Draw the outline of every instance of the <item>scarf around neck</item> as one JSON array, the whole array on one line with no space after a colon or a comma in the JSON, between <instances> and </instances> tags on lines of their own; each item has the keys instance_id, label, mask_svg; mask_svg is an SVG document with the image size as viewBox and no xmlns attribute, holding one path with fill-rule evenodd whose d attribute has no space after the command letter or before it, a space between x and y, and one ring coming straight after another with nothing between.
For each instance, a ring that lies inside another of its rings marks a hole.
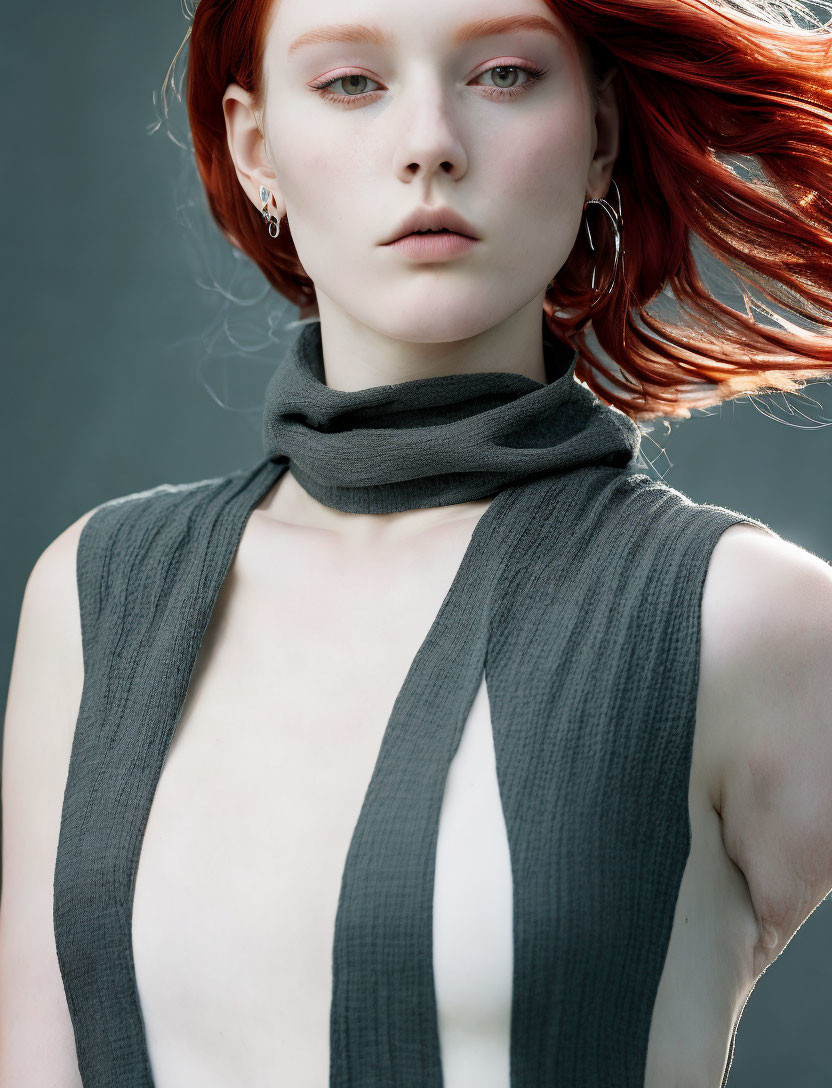
<instances>
[{"instance_id":1,"label":"scarf around neck","mask_svg":"<svg viewBox=\"0 0 832 1088\"><path fill-rule=\"evenodd\" d=\"M303 325L301 333L267 386L263 424L264 453L272 460L287 461L294 477L309 494L327 506L351 513L386 513L456 504L488 497L511 485L592 464L624 467L636 458L640 445L640 428L628 416L602 402L574 376L578 352L553 339L543 319L543 346L547 385L515 372L479 372L430 377L350 391L335 390L325 384L320 322Z\"/></svg>"}]
</instances>

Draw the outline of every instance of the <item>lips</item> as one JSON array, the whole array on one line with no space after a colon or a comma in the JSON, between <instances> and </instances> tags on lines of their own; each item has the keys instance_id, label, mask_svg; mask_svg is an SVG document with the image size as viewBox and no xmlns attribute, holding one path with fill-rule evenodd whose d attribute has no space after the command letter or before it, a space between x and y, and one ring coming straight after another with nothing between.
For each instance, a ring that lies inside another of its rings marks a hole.
<instances>
[{"instance_id":1,"label":"lips","mask_svg":"<svg viewBox=\"0 0 832 1088\"><path fill-rule=\"evenodd\" d=\"M463 255L477 244L477 240L450 230L434 231L430 230L423 232L412 232L391 243L392 248L403 254L410 260L431 262L442 261Z\"/></svg>"},{"instance_id":2,"label":"lips","mask_svg":"<svg viewBox=\"0 0 832 1088\"><path fill-rule=\"evenodd\" d=\"M431 207L423 206L416 209L400 223L398 229L381 244L387 245L415 234L426 233L445 233L456 234L476 241L478 237L473 226L451 207Z\"/></svg>"}]
</instances>

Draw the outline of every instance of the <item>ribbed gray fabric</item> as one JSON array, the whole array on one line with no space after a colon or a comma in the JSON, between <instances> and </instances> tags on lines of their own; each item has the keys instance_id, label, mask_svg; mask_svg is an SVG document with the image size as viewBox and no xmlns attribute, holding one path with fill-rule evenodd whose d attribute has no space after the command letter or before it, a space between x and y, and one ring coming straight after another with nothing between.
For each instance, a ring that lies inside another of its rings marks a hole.
<instances>
[{"instance_id":1,"label":"ribbed gray fabric","mask_svg":"<svg viewBox=\"0 0 832 1088\"><path fill-rule=\"evenodd\" d=\"M253 468L191 485L164 486L102 504L83 528L77 564L85 675L64 800L53 891L56 945L85 1088L151 1088L153 1082L130 939L133 889L148 814L207 624L249 514L288 467L311 495L341 510L382 512L496 497L478 522L455 578L395 701L345 863L334 934L329 1088L441 1088L443 1080L432 957L432 909L438 824L446 778L476 692L485 674L513 880L513 1002L510 1045L511 1088L643 1088L650 1022L690 843L688 792L698 682L701 594L709 558L722 531L738 521L772 529L733 510L699 503L637 471L639 428L574 380L574 356L546 341L547 386L509 373L442 377L347 393L323 386L320 328L307 324L269 385L264 420L265 459ZM282 1070L263 1069L263 1084L282 1084Z\"/></svg>"},{"instance_id":2,"label":"ribbed gray fabric","mask_svg":"<svg viewBox=\"0 0 832 1088\"><path fill-rule=\"evenodd\" d=\"M573 380L578 353L551 337L544 320L542 328L547 385L513 372L472 373L437 377L349 392L332 389L325 384L320 323L308 324L267 388L263 425L264 452L274 460L291 463L291 472L306 491L323 504L352 513L385 513L478 500L534 476L566 471L586 464L627 466L636 456L640 443L640 429L625 415L605 407L588 389Z\"/></svg>"}]
</instances>

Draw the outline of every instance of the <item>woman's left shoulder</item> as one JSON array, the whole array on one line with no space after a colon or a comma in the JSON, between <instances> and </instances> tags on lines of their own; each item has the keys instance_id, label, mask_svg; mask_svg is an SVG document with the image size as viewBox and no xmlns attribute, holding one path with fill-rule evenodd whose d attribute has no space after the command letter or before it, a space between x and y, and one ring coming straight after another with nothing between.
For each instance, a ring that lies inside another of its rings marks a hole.
<instances>
[{"instance_id":1,"label":"woman's left shoulder","mask_svg":"<svg viewBox=\"0 0 832 1088\"><path fill-rule=\"evenodd\" d=\"M793 620L802 623L811 622L812 618L832 624L832 565L824 558L774 532L748 522L737 522L722 532L713 550L709 566L708 577L713 586L718 587L721 598L738 611L737 621L765 622L769 630L779 628L778 615L786 625Z\"/></svg>"},{"instance_id":2,"label":"woman's left shoulder","mask_svg":"<svg viewBox=\"0 0 832 1088\"><path fill-rule=\"evenodd\" d=\"M703 593L699 711L707 721L713 716L721 742L721 814L725 849L746 878L765 940L759 952L764 966L775 959L832 886L832 712L832 564L795 543L748 525L734 525L723 533L713 551Z\"/></svg>"}]
</instances>

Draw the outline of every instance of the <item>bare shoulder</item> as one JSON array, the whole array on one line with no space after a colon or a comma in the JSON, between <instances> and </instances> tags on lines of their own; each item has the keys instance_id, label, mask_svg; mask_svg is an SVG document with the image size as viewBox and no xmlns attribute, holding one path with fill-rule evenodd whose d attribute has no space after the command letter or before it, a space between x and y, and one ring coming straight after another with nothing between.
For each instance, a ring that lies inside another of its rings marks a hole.
<instances>
[{"instance_id":1,"label":"bare shoulder","mask_svg":"<svg viewBox=\"0 0 832 1088\"><path fill-rule=\"evenodd\" d=\"M24 593L24 600L31 607L43 603L43 598L49 596L51 592L64 590L63 598L75 596L75 565L79 540L83 529L89 519L99 507L87 511L56 536L41 553L31 570Z\"/></svg>"},{"instance_id":2,"label":"bare shoulder","mask_svg":"<svg viewBox=\"0 0 832 1088\"><path fill-rule=\"evenodd\" d=\"M3 861L3 893L0 904L0 1083L25 1086L49 1083L80 1085L73 1033L55 950L52 914L53 877L66 779L83 683L83 665L76 569L78 539L93 509L68 526L41 553L30 572L23 595L10 678L3 739L2 791L3 803L2 853Z\"/></svg>"},{"instance_id":3,"label":"bare shoulder","mask_svg":"<svg viewBox=\"0 0 832 1088\"><path fill-rule=\"evenodd\" d=\"M735 692L738 680L744 682L740 689L749 693L748 681L760 682L771 675L767 672L772 657L784 665L788 659L799 659L807 643L821 647L832 624L832 564L780 536L768 534L749 524L737 524L724 531L712 552L702 596L702 665L711 683Z\"/></svg>"},{"instance_id":4,"label":"bare shoulder","mask_svg":"<svg viewBox=\"0 0 832 1088\"><path fill-rule=\"evenodd\" d=\"M27 698L34 693L34 676L48 674L53 700L80 695L82 675L81 633L76 574L77 548L82 531L95 509L86 512L54 538L37 559L28 577L21 606L10 684L7 716L16 710L18 697Z\"/></svg>"},{"instance_id":5,"label":"bare shoulder","mask_svg":"<svg viewBox=\"0 0 832 1088\"><path fill-rule=\"evenodd\" d=\"M747 525L737 525L724 532L713 552L703 592L699 705L717 780L716 793L726 851L745 876L760 926L759 961L763 970L786 946L793 935L832 888L832 728L832 564L789 541Z\"/></svg>"},{"instance_id":6,"label":"bare shoulder","mask_svg":"<svg viewBox=\"0 0 832 1088\"><path fill-rule=\"evenodd\" d=\"M8 693L3 741L3 785L4 811L25 804L25 795L32 786L29 775L46 775L55 762L54 755L67 747L83 683L83 668L80 617L76 578L76 561L78 542L84 526L94 510L85 513L56 537L39 556L28 577L21 604ZM7 829L13 836L15 828L4 821L4 859Z\"/></svg>"}]
</instances>

